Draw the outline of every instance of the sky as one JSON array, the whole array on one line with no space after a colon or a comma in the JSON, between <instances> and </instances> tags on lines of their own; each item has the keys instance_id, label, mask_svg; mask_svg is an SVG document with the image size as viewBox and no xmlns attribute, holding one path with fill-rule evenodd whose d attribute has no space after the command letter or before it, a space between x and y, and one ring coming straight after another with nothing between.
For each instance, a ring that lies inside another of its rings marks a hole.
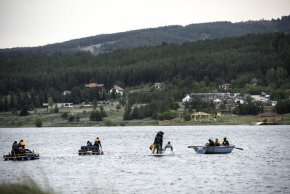
<instances>
[{"instance_id":1,"label":"sky","mask_svg":"<svg viewBox=\"0 0 290 194\"><path fill-rule=\"evenodd\" d=\"M0 0L0 48L25 47L38 46L101 34L107 34L139 29L150 28L171 25L186 25L194 23L199 23L219 21L225 21L238 22L242 21L278 18L282 16L290 15L290 0Z\"/></svg>"}]
</instances>

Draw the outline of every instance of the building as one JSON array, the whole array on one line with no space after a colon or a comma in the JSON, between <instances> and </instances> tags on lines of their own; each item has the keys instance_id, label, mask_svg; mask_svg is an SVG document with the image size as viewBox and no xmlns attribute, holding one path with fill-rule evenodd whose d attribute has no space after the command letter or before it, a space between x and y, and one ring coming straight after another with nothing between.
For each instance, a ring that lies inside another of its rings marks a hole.
<instances>
[{"instance_id":1,"label":"building","mask_svg":"<svg viewBox=\"0 0 290 194\"><path fill-rule=\"evenodd\" d=\"M71 92L66 90L64 91L63 91L62 95L65 96L71 94Z\"/></svg>"},{"instance_id":2,"label":"building","mask_svg":"<svg viewBox=\"0 0 290 194\"><path fill-rule=\"evenodd\" d=\"M165 83L159 82L155 82L152 87L158 90L160 90L164 88L165 87Z\"/></svg>"},{"instance_id":3,"label":"building","mask_svg":"<svg viewBox=\"0 0 290 194\"><path fill-rule=\"evenodd\" d=\"M103 92L104 90L104 84L92 83L88 83L90 84L85 84L85 87L91 89L97 89L99 91Z\"/></svg>"},{"instance_id":4,"label":"building","mask_svg":"<svg viewBox=\"0 0 290 194\"><path fill-rule=\"evenodd\" d=\"M121 87L117 85L114 85L114 86L110 91L111 94L114 90L115 92L115 93L120 95L123 96L124 94L124 89Z\"/></svg>"},{"instance_id":5,"label":"building","mask_svg":"<svg viewBox=\"0 0 290 194\"><path fill-rule=\"evenodd\" d=\"M228 90L232 88L232 85L228 83L223 84L218 86L219 89Z\"/></svg>"},{"instance_id":6,"label":"building","mask_svg":"<svg viewBox=\"0 0 290 194\"><path fill-rule=\"evenodd\" d=\"M209 121L211 119L211 115L207 113L203 112L195 112L197 113L193 113L191 116L194 120L195 121Z\"/></svg>"},{"instance_id":7,"label":"building","mask_svg":"<svg viewBox=\"0 0 290 194\"><path fill-rule=\"evenodd\" d=\"M183 103L190 102L192 99L188 93L185 97L185 98L182 99L182 101Z\"/></svg>"}]
</instances>

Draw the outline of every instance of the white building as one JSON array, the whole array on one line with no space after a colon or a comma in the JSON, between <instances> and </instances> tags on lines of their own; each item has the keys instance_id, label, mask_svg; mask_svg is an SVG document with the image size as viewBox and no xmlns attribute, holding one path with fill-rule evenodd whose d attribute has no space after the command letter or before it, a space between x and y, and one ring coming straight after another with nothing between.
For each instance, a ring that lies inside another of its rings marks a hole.
<instances>
[{"instance_id":1,"label":"white building","mask_svg":"<svg viewBox=\"0 0 290 194\"><path fill-rule=\"evenodd\" d=\"M124 95L124 89L117 85L114 85L114 86L110 91L111 94L114 90L116 94L118 94L122 96Z\"/></svg>"},{"instance_id":2,"label":"white building","mask_svg":"<svg viewBox=\"0 0 290 194\"><path fill-rule=\"evenodd\" d=\"M182 99L183 104L184 103L189 102L193 99L187 94L185 98Z\"/></svg>"}]
</instances>

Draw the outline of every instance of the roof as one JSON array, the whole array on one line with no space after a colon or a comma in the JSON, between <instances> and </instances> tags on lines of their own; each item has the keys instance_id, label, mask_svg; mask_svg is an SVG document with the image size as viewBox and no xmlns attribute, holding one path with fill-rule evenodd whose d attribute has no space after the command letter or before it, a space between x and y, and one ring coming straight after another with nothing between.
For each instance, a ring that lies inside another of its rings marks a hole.
<instances>
[{"instance_id":1,"label":"roof","mask_svg":"<svg viewBox=\"0 0 290 194\"><path fill-rule=\"evenodd\" d=\"M115 89L119 91L124 91L124 89L117 85L115 85L114 88Z\"/></svg>"},{"instance_id":2,"label":"roof","mask_svg":"<svg viewBox=\"0 0 290 194\"><path fill-rule=\"evenodd\" d=\"M197 116L197 115L202 116L200 115L205 116L211 115L210 114L203 112L195 112L197 113L193 113L192 115Z\"/></svg>"},{"instance_id":3,"label":"roof","mask_svg":"<svg viewBox=\"0 0 290 194\"><path fill-rule=\"evenodd\" d=\"M93 83L89 83L89 84L84 85L89 88L100 88L104 86L104 84Z\"/></svg>"}]
</instances>

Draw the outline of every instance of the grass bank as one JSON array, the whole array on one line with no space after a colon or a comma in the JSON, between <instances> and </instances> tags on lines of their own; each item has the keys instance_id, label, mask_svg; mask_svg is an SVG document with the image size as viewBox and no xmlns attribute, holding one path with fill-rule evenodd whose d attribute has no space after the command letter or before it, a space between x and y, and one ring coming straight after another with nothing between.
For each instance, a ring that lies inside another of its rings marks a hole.
<instances>
[{"instance_id":1,"label":"grass bank","mask_svg":"<svg viewBox=\"0 0 290 194\"><path fill-rule=\"evenodd\" d=\"M116 107L119 102L110 102L112 103L102 105L108 117L103 118L103 121L89 121L90 112L94 109L77 105L72 108L60 108L59 113L49 113L48 109L44 108L39 108L29 112L30 114L27 116L20 116L16 113L8 112L0 114L0 128L13 127L35 127L35 122L36 118L41 118L42 122L42 127L79 127L102 126L144 126L169 125L254 125L258 122L262 121L266 119L270 122L276 122L279 124L290 125L290 114L280 115L270 118L265 118L258 116L249 115L243 116L239 116L231 114L226 114L219 117L214 120L203 120L193 121L195 120L186 121L182 118L177 118L172 120L160 121L150 118L140 120L136 120L124 121L123 118L124 112L124 108L118 109ZM69 115L78 115L80 121L74 122L70 122L66 119L64 119L60 116L66 111Z\"/></svg>"}]
</instances>

